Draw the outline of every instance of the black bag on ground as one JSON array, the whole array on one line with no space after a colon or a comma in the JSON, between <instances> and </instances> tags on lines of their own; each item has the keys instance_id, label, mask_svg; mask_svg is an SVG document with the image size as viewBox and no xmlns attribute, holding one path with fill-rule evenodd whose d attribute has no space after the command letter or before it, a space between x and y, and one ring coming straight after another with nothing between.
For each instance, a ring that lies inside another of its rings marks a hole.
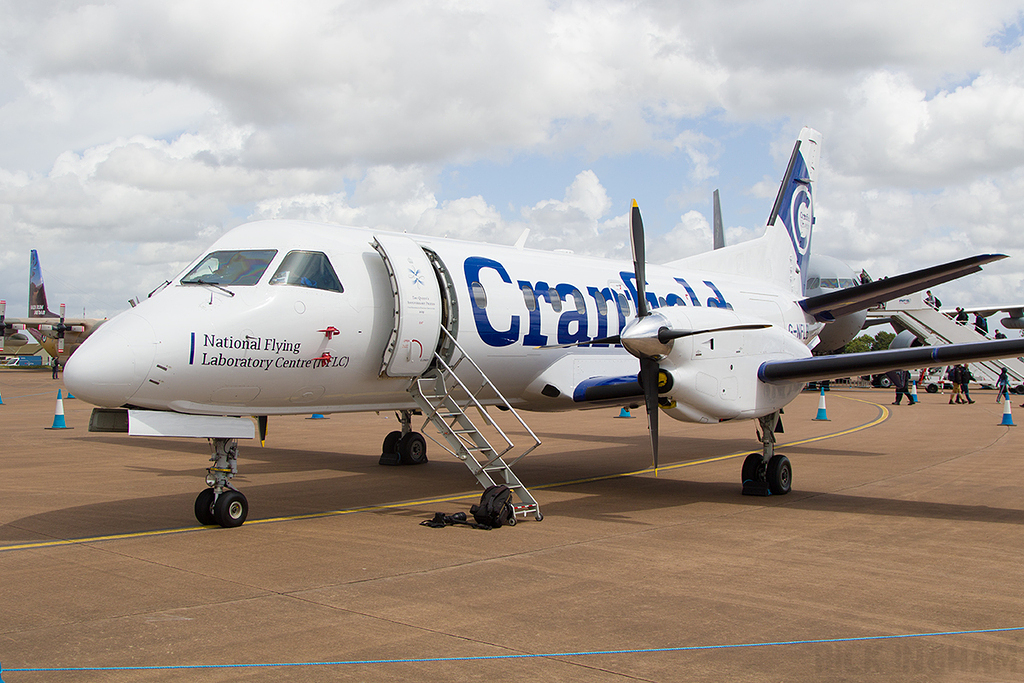
<instances>
[{"instance_id":1,"label":"black bag on ground","mask_svg":"<svg viewBox=\"0 0 1024 683\"><path fill-rule=\"evenodd\" d=\"M470 511L477 523L494 528L498 528L504 525L510 525L513 513L511 502L512 491L503 483L486 488L481 497L480 503L471 507Z\"/></svg>"}]
</instances>

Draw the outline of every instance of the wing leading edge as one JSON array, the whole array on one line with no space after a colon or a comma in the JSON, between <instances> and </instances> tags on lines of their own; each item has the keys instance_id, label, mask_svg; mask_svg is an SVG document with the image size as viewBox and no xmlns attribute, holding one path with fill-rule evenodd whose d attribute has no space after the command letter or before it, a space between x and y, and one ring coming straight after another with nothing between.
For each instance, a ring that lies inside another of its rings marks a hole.
<instances>
[{"instance_id":1,"label":"wing leading edge","mask_svg":"<svg viewBox=\"0 0 1024 683\"><path fill-rule=\"evenodd\" d=\"M758 379L769 384L781 384L879 373L902 368L921 368L1014 357L1024 356L1024 339L1009 339L1005 340L961 344L845 354L788 360L768 361L762 363L758 371Z\"/></svg>"}]
</instances>

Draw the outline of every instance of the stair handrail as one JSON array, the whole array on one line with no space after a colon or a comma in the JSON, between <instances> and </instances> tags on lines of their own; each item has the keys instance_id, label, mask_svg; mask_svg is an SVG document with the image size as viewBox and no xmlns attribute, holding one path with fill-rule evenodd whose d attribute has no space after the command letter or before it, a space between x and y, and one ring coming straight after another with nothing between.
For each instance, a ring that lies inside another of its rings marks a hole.
<instances>
[{"instance_id":1,"label":"stair handrail","mask_svg":"<svg viewBox=\"0 0 1024 683\"><path fill-rule=\"evenodd\" d=\"M483 370L461 346L452 334L446 329L442 327L442 331L448 338L461 355L459 363L467 359L472 366L485 382L485 386L490 386L496 397L533 440L533 444L511 462L504 464L508 467L522 459L540 445L541 441L525 422ZM486 467L499 459L515 445L489 414L477 398L468 388L459 376L439 355L435 354L436 359L455 380L484 417L488 424L497 431L509 446L482 466Z\"/></svg>"}]
</instances>

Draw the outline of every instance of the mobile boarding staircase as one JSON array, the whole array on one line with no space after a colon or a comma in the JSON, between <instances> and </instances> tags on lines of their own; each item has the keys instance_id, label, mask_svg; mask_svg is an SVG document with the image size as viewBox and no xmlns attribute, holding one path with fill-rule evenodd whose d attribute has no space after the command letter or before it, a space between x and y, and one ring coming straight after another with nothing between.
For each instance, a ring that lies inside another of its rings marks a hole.
<instances>
[{"instance_id":1,"label":"mobile boarding staircase","mask_svg":"<svg viewBox=\"0 0 1024 683\"><path fill-rule=\"evenodd\" d=\"M989 339L975 330L972 322L962 325L947 315L926 304L920 292L885 303L885 308L876 308L868 310L868 318L883 321L887 319L898 330L909 330L926 345L981 342ZM1007 369L1011 387L1021 387L1024 383L1024 363L1018 357L970 363L978 383L994 387L1002 368Z\"/></svg>"},{"instance_id":2,"label":"mobile boarding staircase","mask_svg":"<svg viewBox=\"0 0 1024 683\"><path fill-rule=\"evenodd\" d=\"M429 438L464 463L484 488L498 484L506 484L520 501L514 504L510 524L514 524L517 516L533 514L538 521L543 518L537 502L511 468L542 443L475 362L468 356L449 331L441 327L446 338L435 355L434 362L423 375L414 379L408 390L425 417L424 428L429 422L440 432L443 442L427 434ZM514 417L533 444L516 452L515 444L486 410L488 404Z\"/></svg>"}]
</instances>

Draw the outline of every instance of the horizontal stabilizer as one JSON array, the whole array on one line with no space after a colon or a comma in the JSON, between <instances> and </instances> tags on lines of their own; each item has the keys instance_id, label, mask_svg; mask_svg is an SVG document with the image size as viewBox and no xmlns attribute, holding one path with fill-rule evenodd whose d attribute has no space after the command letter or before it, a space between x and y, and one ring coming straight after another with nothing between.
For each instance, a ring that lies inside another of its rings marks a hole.
<instances>
[{"instance_id":1,"label":"horizontal stabilizer","mask_svg":"<svg viewBox=\"0 0 1024 683\"><path fill-rule=\"evenodd\" d=\"M1024 339L1008 339L1004 340L928 347L916 347L903 349L823 356L801 359L771 361L763 362L758 371L758 378L763 382L770 384L792 383L882 373L890 370L933 367L988 360L1024 356Z\"/></svg>"},{"instance_id":2,"label":"horizontal stabilizer","mask_svg":"<svg viewBox=\"0 0 1024 683\"><path fill-rule=\"evenodd\" d=\"M835 291L801 300L800 304L804 311L820 322L829 322L843 315L866 309L878 304L980 271L982 265L1006 258L1004 254L985 254L975 256L850 288Z\"/></svg>"}]
</instances>

